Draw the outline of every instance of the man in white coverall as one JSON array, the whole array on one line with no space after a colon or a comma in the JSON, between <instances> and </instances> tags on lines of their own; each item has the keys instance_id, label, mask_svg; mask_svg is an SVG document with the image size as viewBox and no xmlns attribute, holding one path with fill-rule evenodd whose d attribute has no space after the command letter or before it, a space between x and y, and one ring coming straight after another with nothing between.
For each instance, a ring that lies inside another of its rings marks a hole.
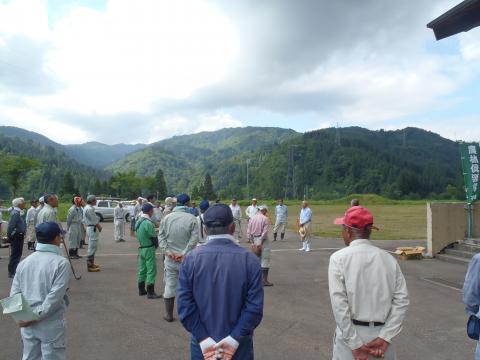
<instances>
[{"instance_id":1,"label":"man in white coverall","mask_svg":"<svg viewBox=\"0 0 480 360\"><path fill-rule=\"evenodd\" d=\"M70 258L75 259L80 259L81 257L78 253L81 241L83 237L82 229L83 213L81 207L82 202L82 198L76 195L73 200L73 204L68 211L67 218L67 231L69 235L68 239L69 247L69 254Z\"/></svg>"},{"instance_id":2,"label":"man in white coverall","mask_svg":"<svg viewBox=\"0 0 480 360\"><path fill-rule=\"evenodd\" d=\"M68 304L68 298L66 294L68 287L70 275L70 268L69 263L61 254L60 248L62 231L57 222L44 222L36 227L37 246L36 251L21 262L18 267L13 281L10 293L11 296L21 293L34 312L40 317L39 321L19 322L23 344L23 360L66 360L65 324L64 314Z\"/></svg>"},{"instance_id":3,"label":"man in white coverall","mask_svg":"<svg viewBox=\"0 0 480 360\"><path fill-rule=\"evenodd\" d=\"M99 240L99 234L102 230L102 226L99 224L100 220L96 214L94 206L97 204L97 200L94 194L87 197L87 205L84 210L84 221L87 228L88 245L87 260L87 268L88 272L100 272L100 267L94 263L95 254L97 249L97 244Z\"/></svg>"},{"instance_id":4,"label":"man in white coverall","mask_svg":"<svg viewBox=\"0 0 480 360\"><path fill-rule=\"evenodd\" d=\"M114 238L116 242L124 242L125 240L125 217L126 213L122 203L118 202L117 206L114 209Z\"/></svg>"},{"instance_id":5,"label":"man in white coverall","mask_svg":"<svg viewBox=\"0 0 480 360\"><path fill-rule=\"evenodd\" d=\"M329 281L329 289L333 313L337 326L334 341L333 360L366 360L375 358L395 359L395 351L392 341L401 331L409 303L408 294L405 280L399 265L392 255L372 244L369 240L373 227L373 215L366 208L359 206L349 208L344 217L336 219L334 223L342 226L342 236L347 247L336 252L331 256L328 273Z\"/></svg>"}]
</instances>

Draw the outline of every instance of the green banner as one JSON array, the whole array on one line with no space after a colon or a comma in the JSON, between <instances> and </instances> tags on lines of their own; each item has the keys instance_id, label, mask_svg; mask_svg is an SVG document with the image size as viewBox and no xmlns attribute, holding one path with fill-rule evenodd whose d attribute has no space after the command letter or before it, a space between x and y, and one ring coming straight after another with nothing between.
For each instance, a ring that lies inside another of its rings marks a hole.
<instances>
[{"instance_id":1,"label":"green banner","mask_svg":"<svg viewBox=\"0 0 480 360\"><path fill-rule=\"evenodd\" d=\"M471 204L476 201L479 197L480 193L479 183L480 169L479 167L480 147L478 143L460 143L460 149L462 165L467 202L467 203Z\"/></svg>"}]
</instances>

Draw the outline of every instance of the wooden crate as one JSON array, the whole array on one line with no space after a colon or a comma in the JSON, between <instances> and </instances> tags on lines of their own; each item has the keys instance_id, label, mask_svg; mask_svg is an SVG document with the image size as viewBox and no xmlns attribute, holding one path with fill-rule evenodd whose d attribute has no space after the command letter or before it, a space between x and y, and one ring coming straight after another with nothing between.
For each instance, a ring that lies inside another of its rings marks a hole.
<instances>
[{"instance_id":1,"label":"wooden crate","mask_svg":"<svg viewBox=\"0 0 480 360\"><path fill-rule=\"evenodd\" d=\"M402 260L419 260L423 259L423 253L425 249L424 247L399 247L395 252L396 255L397 253L398 258Z\"/></svg>"}]
</instances>

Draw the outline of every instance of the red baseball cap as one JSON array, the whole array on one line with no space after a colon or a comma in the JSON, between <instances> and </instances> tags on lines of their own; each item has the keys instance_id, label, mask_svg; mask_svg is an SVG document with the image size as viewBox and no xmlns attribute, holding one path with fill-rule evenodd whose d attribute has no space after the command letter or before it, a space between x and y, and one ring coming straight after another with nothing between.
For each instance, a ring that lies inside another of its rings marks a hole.
<instances>
[{"instance_id":1,"label":"red baseball cap","mask_svg":"<svg viewBox=\"0 0 480 360\"><path fill-rule=\"evenodd\" d=\"M344 225L355 228L364 230L367 225L373 225L373 216L371 212L367 208L360 206L355 206L350 208L346 211L345 216L340 218L335 219L334 224L339 225Z\"/></svg>"}]
</instances>

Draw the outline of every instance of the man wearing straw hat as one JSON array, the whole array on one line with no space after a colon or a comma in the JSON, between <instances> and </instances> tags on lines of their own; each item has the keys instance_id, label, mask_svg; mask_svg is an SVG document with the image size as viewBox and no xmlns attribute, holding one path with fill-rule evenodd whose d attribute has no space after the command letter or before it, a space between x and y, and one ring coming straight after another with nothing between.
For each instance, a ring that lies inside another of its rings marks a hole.
<instances>
[{"instance_id":1,"label":"man wearing straw hat","mask_svg":"<svg viewBox=\"0 0 480 360\"><path fill-rule=\"evenodd\" d=\"M299 219L299 233L301 238L302 244L302 248L298 249L301 251L310 252L310 244L311 230L312 212L307 201L303 201Z\"/></svg>"}]
</instances>

